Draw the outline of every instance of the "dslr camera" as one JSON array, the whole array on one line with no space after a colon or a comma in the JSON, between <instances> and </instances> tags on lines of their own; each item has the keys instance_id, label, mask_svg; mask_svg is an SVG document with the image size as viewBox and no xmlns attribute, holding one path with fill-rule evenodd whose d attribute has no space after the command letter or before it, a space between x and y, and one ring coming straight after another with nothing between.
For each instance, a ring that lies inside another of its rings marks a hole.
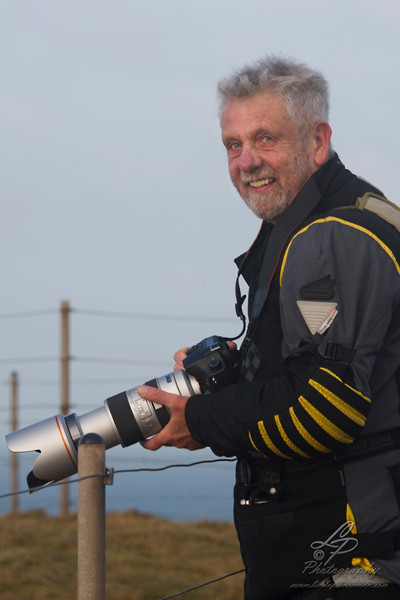
<instances>
[{"instance_id":1,"label":"dslr camera","mask_svg":"<svg viewBox=\"0 0 400 600\"><path fill-rule=\"evenodd\" d=\"M39 453L32 470L27 476L28 490L33 491L37 488L63 479L77 472L77 452L79 440L87 433L97 433L104 439L106 450L119 444L124 447L134 444L159 432L168 423L170 416L168 409L163 405L145 400L138 395L136 387L120 393L105 400L104 405L80 416L74 413L64 416L60 414L6 435L6 442L11 452L26 452L35 451ZM235 356L229 349L225 338L218 336L211 336L192 346L183 362L184 370L178 370L144 383L170 393L186 396L211 393L230 383L235 381L236 373Z\"/></svg>"}]
</instances>

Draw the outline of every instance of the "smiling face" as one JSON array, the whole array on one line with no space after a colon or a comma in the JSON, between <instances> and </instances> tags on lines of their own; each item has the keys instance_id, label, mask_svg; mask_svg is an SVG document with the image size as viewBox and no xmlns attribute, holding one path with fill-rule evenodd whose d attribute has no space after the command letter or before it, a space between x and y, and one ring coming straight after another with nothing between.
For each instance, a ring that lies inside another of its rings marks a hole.
<instances>
[{"instance_id":1,"label":"smiling face","mask_svg":"<svg viewBox=\"0 0 400 600\"><path fill-rule=\"evenodd\" d=\"M316 127L305 139L301 139L298 131L290 117L285 106L279 97L268 92L263 92L251 97L229 101L221 116L222 139L227 151L231 180L246 203L256 215L265 220L275 222L293 200L308 179L322 164L317 149L320 145L317 140ZM323 125L330 128L325 122Z\"/></svg>"}]
</instances>

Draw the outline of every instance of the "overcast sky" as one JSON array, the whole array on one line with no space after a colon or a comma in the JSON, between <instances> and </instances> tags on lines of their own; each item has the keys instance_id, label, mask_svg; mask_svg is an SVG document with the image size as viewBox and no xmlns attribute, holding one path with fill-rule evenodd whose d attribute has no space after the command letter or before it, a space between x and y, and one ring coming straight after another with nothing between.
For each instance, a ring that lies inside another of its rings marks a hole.
<instances>
[{"instance_id":1,"label":"overcast sky","mask_svg":"<svg viewBox=\"0 0 400 600\"><path fill-rule=\"evenodd\" d=\"M333 144L346 166L381 188L393 202L400 203L397 180L400 162L398 105L399 99L400 2L392 0L188 0L0 0L0 118L1 204L0 237L2 293L0 299L0 386L3 427L7 430L8 380L11 369L20 373L20 405L45 408L21 413L22 425L58 411L59 305L65 299L79 312L71 314L71 352L73 356L155 361L150 365L72 362L72 402L77 413L115 393L170 370L173 350L212 334L236 335L240 328L234 316L234 258L249 246L260 227L257 218L245 207L229 181L224 150L220 141L215 89L218 78L268 53L292 56L323 72L330 83ZM80 309L155 315L209 318L210 323L170 319L101 317L79 313ZM50 308L55 314L28 317L6 316ZM54 357L54 362L21 362L22 357Z\"/></svg>"}]
</instances>

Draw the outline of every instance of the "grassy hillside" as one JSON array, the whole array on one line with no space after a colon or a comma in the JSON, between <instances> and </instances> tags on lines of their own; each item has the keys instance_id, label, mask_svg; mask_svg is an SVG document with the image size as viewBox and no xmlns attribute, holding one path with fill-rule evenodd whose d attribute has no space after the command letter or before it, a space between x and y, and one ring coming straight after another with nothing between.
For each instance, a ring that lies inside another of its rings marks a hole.
<instances>
[{"instance_id":1,"label":"grassy hillside","mask_svg":"<svg viewBox=\"0 0 400 600\"><path fill-rule=\"evenodd\" d=\"M236 535L232 524L206 522L178 524L133 512L107 514L106 528L107 600L156 600L242 568ZM47 516L39 510L14 516L0 517L0 599L5 600L76 600L77 535L76 528L76 514L64 518ZM177 597L187 600L202 600L214 598L221 600L242 600L243 573Z\"/></svg>"}]
</instances>

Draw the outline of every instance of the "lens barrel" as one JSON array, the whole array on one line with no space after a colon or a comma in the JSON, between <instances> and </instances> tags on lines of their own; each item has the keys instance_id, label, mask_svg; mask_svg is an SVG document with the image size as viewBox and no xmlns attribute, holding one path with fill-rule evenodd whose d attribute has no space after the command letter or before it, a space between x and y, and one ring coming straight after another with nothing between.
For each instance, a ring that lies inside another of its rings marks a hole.
<instances>
[{"instance_id":1,"label":"lens barrel","mask_svg":"<svg viewBox=\"0 0 400 600\"><path fill-rule=\"evenodd\" d=\"M87 433L97 433L104 439L106 450L120 444L125 447L154 435L166 425L170 417L168 409L160 404L145 400L138 395L136 387L106 399L103 406L80 416L73 414L66 416L58 415L6 435L6 442L11 452L23 452L36 451L40 454L27 478L29 489L58 481L77 472L77 449L80 438ZM193 396L202 392L195 378L181 369L150 381L145 384L170 393L185 396Z\"/></svg>"},{"instance_id":2,"label":"lens barrel","mask_svg":"<svg viewBox=\"0 0 400 600\"><path fill-rule=\"evenodd\" d=\"M121 446L126 447L154 435L166 425L170 417L169 411L165 406L142 399L138 394L137 387L107 399L105 402L119 435ZM201 393L200 388L195 379L182 370L178 370L147 382L144 384L170 393L185 396L191 396Z\"/></svg>"}]
</instances>

